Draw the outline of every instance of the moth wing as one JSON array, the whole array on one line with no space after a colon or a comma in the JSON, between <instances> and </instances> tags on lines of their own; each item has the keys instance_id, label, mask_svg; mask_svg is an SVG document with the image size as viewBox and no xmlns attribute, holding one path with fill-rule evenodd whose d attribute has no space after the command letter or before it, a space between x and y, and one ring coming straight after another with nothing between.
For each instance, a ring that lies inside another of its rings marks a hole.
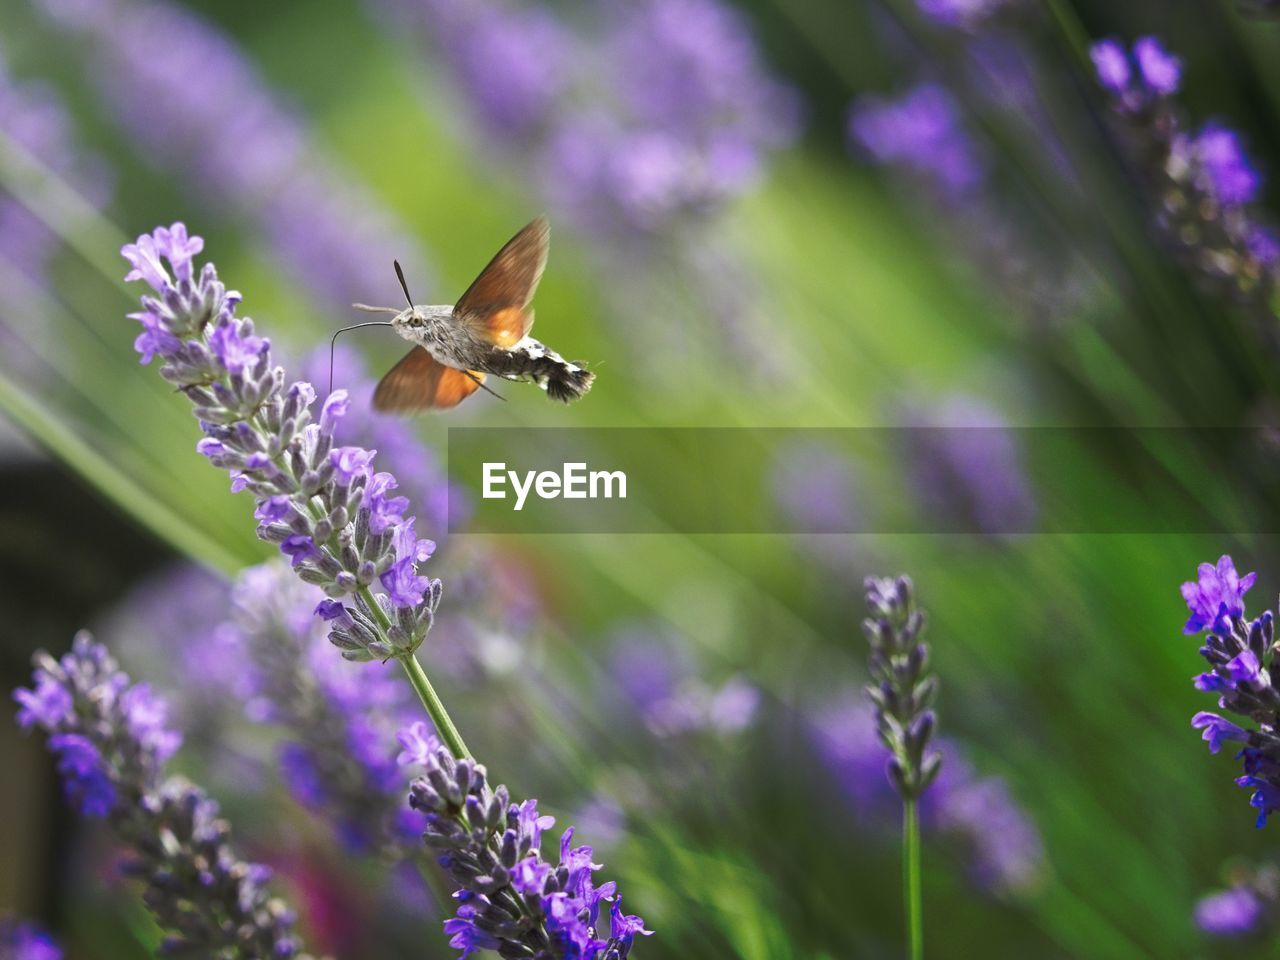
<instances>
[{"instance_id":1,"label":"moth wing","mask_svg":"<svg viewBox=\"0 0 1280 960\"><path fill-rule=\"evenodd\" d=\"M415 346L384 376L375 389L373 403L375 409L385 412L409 412L425 409L448 409L457 405L477 390L485 377L482 373L457 370L441 364L423 347Z\"/></svg>"},{"instance_id":2,"label":"moth wing","mask_svg":"<svg viewBox=\"0 0 1280 960\"><path fill-rule=\"evenodd\" d=\"M528 306L533 298L546 265L549 250L550 228L546 217L539 217L527 225L506 244L480 274L455 305L454 316L482 339L504 349L509 349L526 336L533 325L534 311Z\"/></svg>"}]
</instances>

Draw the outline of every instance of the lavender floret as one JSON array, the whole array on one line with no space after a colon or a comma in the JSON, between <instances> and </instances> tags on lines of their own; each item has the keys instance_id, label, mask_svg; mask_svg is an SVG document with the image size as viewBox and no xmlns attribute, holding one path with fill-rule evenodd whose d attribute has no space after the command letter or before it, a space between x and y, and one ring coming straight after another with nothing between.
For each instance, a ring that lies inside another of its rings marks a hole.
<instances>
[{"instance_id":1,"label":"lavender floret","mask_svg":"<svg viewBox=\"0 0 1280 960\"><path fill-rule=\"evenodd\" d=\"M134 684L102 646L83 633L60 661L41 651L35 655L34 688L17 690L19 724L44 729L69 795L84 815L105 818L118 839L133 852L124 872L145 884L144 900L167 935L159 951L164 956L204 955L229 958L301 958L301 944L293 932L294 912L266 890L269 868L240 860L229 844L230 826L218 816L218 805L197 786L180 777L164 777L164 765L180 744L180 735L167 727L165 704L144 684Z\"/></svg>"}]
</instances>

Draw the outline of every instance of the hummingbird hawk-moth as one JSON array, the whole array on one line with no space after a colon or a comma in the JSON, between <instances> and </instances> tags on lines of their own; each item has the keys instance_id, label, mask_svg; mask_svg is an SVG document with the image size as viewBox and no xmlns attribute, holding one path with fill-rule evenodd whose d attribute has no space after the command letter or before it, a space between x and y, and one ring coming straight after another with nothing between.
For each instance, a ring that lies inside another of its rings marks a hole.
<instances>
[{"instance_id":1,"label":"hummingbird hawk-moth","mask_svg":"<svg viewBox=\"0 0 1280 960\"><path fill-rule=\"evenodd\" d=\"M395 314L388 324L414 347L378 383L373 398L374 409L391 412L452 408L483 386L486 375L538 384L552 398L568 403L587 393L595 375L528 335L535 316L530 304L547 261L550 231L547 219L540 217L523 228L501 249L454 305L414 305L398 261L394 267L409 306L404 309L353 304L358 310Z\"/></svg>"}]
</instances>

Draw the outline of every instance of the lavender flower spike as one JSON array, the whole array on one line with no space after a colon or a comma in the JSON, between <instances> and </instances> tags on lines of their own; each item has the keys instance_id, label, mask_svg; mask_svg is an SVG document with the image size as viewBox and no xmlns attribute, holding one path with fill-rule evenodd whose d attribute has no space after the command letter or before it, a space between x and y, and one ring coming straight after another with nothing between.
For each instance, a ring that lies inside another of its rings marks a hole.
<instances>
[{"instance_id":1,"label":"lavender flower spike","mask_svg":"<svg viewBox=\"0 0 1280 960\"><path fill-rule=\"evenodd\" d=\"M868 578L865 582L866 600L871 616L862 623L871 647L869 669L875 684L866 690L874 704L879 735L892 754L888 767L891 782L904 800L914 800L924 792L936 776L941 766L941 755L930 746L937 719L930 707L937 690L937 679L928 673L928 646L919 639L925 627L925 614L915 607L912 583L907 576L896 578Z\"/></svg>"},{"instance_id":2,"label":"lavender flower spike","mask_svg":"<svg viewBox=\"0 0 1280 960\"><path fill-rule=\"evenodd\" d=\"M162 778L166 761L179 746L180 736L167 728L165 706L145 684L134 684L103 648L83 632L60 662L42 651L35 655L34 688L17 690L20 725L44 729L70 796L85 815L105 817L119 840L134 852L124 870L147 884L145 901L159 924L169 932L159 951L166 956L215 956L235 960L257 957L302 958L301 945L292 931L293 912L264 889L270 870L238 859L229 845L230 826L218 817L218 806L201 789L179 777Z\"/></svg>"},{"instance_id":3,"label":"lavender flower spike","mask_svg":"<svg viewBox=\"0 0 1280 960\"><path fill-rule=\"evenodd\" d=\"M318 422L312 420L315 389L301 380L286 388L283 369L273 363L269 340L256 335L251 320L235 316L241 295L225 289L211 263L197 272L192 261L204 244L177 222L122 248L133 268L125 279L144 279L157 295L142 297L142 311L132 315L144 328L135 345L145 362L158 355L163 361L160 374L190 398L205 435L196 448L214 464L232 473L232 491L249 490L257 500L258 537L278 544L302 580L320 586L330 598L316 609L331 625L331 640L349 660L400 658L413 677L408 661L429 631L441 592L441 582L417 575L418 564L430 554L430 542L416 539L413 519L403 516L409 502L395 495L396 481L390 474L373 471L374 452L351 447L334 448L333 431L349 406L345 391L336 391L323 403ZM459 737L450 745L465 753Z\"/></svg>"},{"instance_id":4,"label":"lavender flower spike","mask_svg":"<svg viewBox=\"0 0 1280 960\"><path fill-rule=\"evenodd\" d=\"M626 960L637 935L649 935L640 917L623 914L613 881L596 887L591 876L600 866L593 863L591 846L572 847L572 826L561 837L558 864L542 860L541 833L555 824L552 817L538 815L536 799L513 804L505 785L490 789L483 766L470 759L457 759L420 723L400 733L403 763L423 766L425 773L411 784L410 806L427 816L425 842L439 853L439 862L459 886L457 915L444 925L463 958L480 949L495 950L505 957L588 960ZM604 938L601 912L604 901L610 901L608 935Z\"/></svg>"},{"instance_id":5,"label":"lavender flower spike","mask_svg":"<svg viewBox=\"0 0 1280 960\"><path fill-rule=\"evenodd\" d=\"M424 763L428 773L415 786L412 806L427 816L427 833L460 887L458 915L445 926L464 955L508 944L507 956L622 960L643 924L612 905L609 940L597 939L599 901L613 897L613 886L592 887L589 847L570 849L565 835L560 866L554 870L537 857L541 828L550 824L536 815L535 801L511 807L505 790L487 791L483 767L476 764L414 655L431 627L442 584L417 573L434 546L417 536L406 498L394 496L395 477L372 471L373 452L332 447L333 428L348 408L345 392L335 392L323 404L318 424L310 421L315 392L303 381L284 388L284 371L272 362L269 342L255 334L251 321L235 316L240 295L227 292L210 263L197 273L191 260L203 244L176 224L141 237L122 251L134 268L128 279L146 279L158 296L142 299L140 353L163 357L162 375L189 396L206 436L198 447L215 464L232 472L232 490L248 489L257 499L258 536L279 544L301 579L321 587L328 596L315 609L330 625L330 639L350 660L397 659L406 671L445 746L421 724L402 740L406 761ZM54 692L36 690L31 708L57 712L62 706Z\"/></svg>"},{"instance_id":6,"label":"lavender flower spike","mask_svg":"<svg viewBox=\"0 0 1280 960\"><path fill-rule=\"evenodd\" d=\"M1193 679L1197 689L1217 694L1219 707L1253 724L1246 728L1213 712L1200 711L1192 718L1192 727L1200 730L1212 753L1217 753L1225 742L1244 744L1236 757L1243 760L1244 774L1235 782L1253 791L1250 804L1258 810L1257 827L1263 827L1270 813L1280 809L1280 704L1280 660L1276 656L1273 613L1267 610L1256 620L1246 620L1244 596L1256 581L1256 573L1240 577L1230 556L1223 555L1216 564L1200 564L1197 581L1182 584L1182 596L1192 614L1185 628L1186 633L1206 632L1200 652L1211 668Z\"/></svg>"},{"instance_id":7,"label":"lavender flower spike","mask_svg":"<svg viewBox=\"0 0 1280 960\"><path fill-rule=\"evenodd\" d=\"M1097 75L1132 158L1146 182L1159 231L1189 269L1201 281L1250 307L1263 324L1274 321L1274 294L1280 279L1280 239L1256 203L1262 179L1234 132L1211 122L1192 134L1171 99L1181 84L1181 62L1151 36L1134 42L1131 54L1115 40L1104 40L1094 45L1091 54Z\"/></svg>"}]
</instances>

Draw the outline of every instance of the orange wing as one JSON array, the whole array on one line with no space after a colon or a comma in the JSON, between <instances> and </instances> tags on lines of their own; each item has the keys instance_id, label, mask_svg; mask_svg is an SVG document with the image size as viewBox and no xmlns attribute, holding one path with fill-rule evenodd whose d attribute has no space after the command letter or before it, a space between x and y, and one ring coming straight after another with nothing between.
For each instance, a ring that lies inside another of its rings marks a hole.
<instances>
[{"instance_id":1,"label":"orange wing","mask_svg":"<svg viewBox=\"0 0 1280 960\"><path fill-rule=\"evenodd\" d=\"M373 399L375 409L386 412L409 412L424 409L448 409L457 405L477 390L484 378L484 373L457 370L440 364L422 346L416 346L385 375L376 388Z\"/></svg>"},{"instance_id":2,"label":"orange wing","mask_svg":"<svg viewBox=\"0 0 1280 960\"><path fill-rule=\"evenodd\" d=\"M528 306L534 295L548 258L550 227L545 217L539 217L526 226L501 249L458 301L453 314L482 338L503 349L509 349L526 336L534 321L534 312Z\"/></svg>"}]
</instances>

